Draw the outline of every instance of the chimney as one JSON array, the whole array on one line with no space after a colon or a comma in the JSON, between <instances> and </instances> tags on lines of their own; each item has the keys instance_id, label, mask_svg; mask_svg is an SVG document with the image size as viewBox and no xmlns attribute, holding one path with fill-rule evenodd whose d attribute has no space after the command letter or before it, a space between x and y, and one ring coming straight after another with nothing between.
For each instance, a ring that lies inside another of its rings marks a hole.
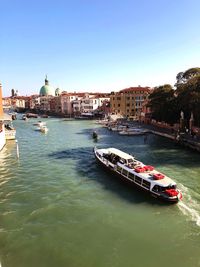
<instances>
[{"instance_id":1,"label":"chimney","mask_svg":"<svg viewBox=\"0 0 200 267\"><path fill-rule=\"evenodd\" d=\"M2 86L0 82L0 116L4 115L3 114L3 110L2 97Z\"/></svg>"}]
</instances>

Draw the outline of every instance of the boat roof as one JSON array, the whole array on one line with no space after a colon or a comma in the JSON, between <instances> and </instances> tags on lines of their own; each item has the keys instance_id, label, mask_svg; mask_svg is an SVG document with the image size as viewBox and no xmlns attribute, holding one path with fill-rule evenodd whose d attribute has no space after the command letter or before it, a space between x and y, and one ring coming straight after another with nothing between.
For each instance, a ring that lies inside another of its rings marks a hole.
<instances>
[{"instance_id":1,"label":"boat roof","mask_svg":"<svg viewBox=\"0 0 200 267\"><path fill-rule=\"evenodd\" d=\"M131 156L131 155L121 151L122 150L119 150L115 148L109 148L108 150L109 152L114 154L120 157L120 158L127 159L125 160L130 159L132 158L133 160L133 156Z\"/></svg>"},{"instance_id":2,"label":"boat roof","mask_svg":"<svg viewBox=\"0 0 200 267\"><path fill-rule=\"evenodd\" d=\"M156 174L161 173L156 170L153 170L155 171L151 171L153 172L149 174L145 173L142 173L141 175L142 179L144 176L144 178L148 178L149 180L154 181L155 184L162 186L167 186L171 184L175 184L175 182L169 177L165 175L164 174L164 178L159 180L155 180L152 178L153 174Z\"/></svg>"},{"instance_id":3,"label":"boat roof","mask_svg":"<svg viewBox=\"0 0 200 267\"><path fill-rule=\"evenodd\" d=\"M154 173L155 174L161 173L155 169L149 172L145 172L137 173L137 176L142 177L140 178L145 179L147 180L153 184L156 184L162 186L167 186L177 184L171 178L165 175L164 174L164 178L159 180L155 180L153 177ZM126 160L130 159L134 159L134 157L129 154L126 153L121 151L121 150L114 148L109 148L105 149L96 149L102 152L100 153L112 153L119 156L119 157L124 159ZM131 173L135 173L135 170L122 163L118 163L118 165L125 169L129 172ZM138 161L138 164L144 166L144 163Z\"/></svg>"},{"instance_id":4,"label":"boat roof","mask_svg":"<svg viewBox=\"0 0 200 267\"><path fill-rule=\"evenodd\" d=\"M160 174L160 172L154 169L154 170L149 172L145 172L137 173L137 176L141 177L143 179L149 180L149 182L162 186L167 186L171 184L176 184L172 179L164 174L164 178L159 180L155 180L153 177L154 174ZM125 169L129 172L133 173L135 172L134 169L131 169L123 164L121 164L119 163L120 166Z\"/></svg>"}]
</instances>

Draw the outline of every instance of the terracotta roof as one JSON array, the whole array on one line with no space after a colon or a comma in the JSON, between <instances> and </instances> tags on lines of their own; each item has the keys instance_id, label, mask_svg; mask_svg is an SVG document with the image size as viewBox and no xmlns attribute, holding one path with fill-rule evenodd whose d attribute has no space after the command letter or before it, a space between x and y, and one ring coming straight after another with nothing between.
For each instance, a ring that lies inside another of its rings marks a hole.
<instances>
[{"instance_id":1,"label":"terracotta roof","mask_svg":"<svg viewBox=\"0 0 200 267\"><path fill-rule=\"evenodd\" d=\"M74 93L62 92L61 95L65 96L63 95L68 96L83 96L86 94L84 93Z\"/></svg>"},{"instance_id":2,"label":"terracotta roof","mask_svg":"<svg viewBox=\"0 0 200 267\"><path fill-rule=\"evenodd\" d=\"M122 93L124 92L139 91L145 91L149 92L151 88L149 87L143 87L137 86L139 87L131 87L123 89L118 92Z\"/></svg>"}]
</instances>

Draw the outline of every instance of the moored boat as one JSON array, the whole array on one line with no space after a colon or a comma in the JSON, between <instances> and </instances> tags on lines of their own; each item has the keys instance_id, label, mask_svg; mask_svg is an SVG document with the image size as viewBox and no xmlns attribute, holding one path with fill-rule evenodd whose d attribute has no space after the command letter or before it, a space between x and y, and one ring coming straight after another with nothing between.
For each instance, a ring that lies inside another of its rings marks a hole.
<instances>
[{"instance_id":1,"label":"moored boat","mask_svg":"<svg viewBox=\"0 0 200 267\"><path fill-rule=\"evenodd\" d=\"M142 189L147 192L154 197L165 201L171 203L176 203L183 197L179 189L178 191L176 184L172 179L165 175L155 170L153 166L146 165L139 161L134 158L133 156L126 153L115 148L111 148L101 149L94 148L94 152L95 156L99 163L109 170L114 174L115 174L122 180L138 187Z\"/></svg>"},{"instance_id":2,"label":"moored boat","mask_svg":"<svg viewBox=\"0 0 200 267\"><path fill-rule=\"evenodd\" d=\"M16 136L16 129L13 127L12 122L13 121L7 121L5 124L5 136L6 140L15 140Z\"/></svg>"},{"instance_id":3,"label":"moored boat","mask_svg":"<svg viewBox=\"0 0 200 267\"><path fill-rule=\"evenodd\" d=\"M148 131L148 130L143 129L139 128L141 129L137 128L139 129L135 128L127 128L129 129L125 129L119 132L119 135L126 135L130 136L131 135L136 135L134 136L139 135L143 135L149 132Z\"/></svg>"}]
</instances>

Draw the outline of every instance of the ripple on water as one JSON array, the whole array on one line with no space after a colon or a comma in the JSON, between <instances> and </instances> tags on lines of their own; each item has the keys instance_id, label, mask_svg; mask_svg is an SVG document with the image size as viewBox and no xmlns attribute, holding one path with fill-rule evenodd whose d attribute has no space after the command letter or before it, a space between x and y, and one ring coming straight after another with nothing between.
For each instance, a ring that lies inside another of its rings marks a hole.
<instances>
[{"instance_id":1,"label":"ripple on water","mask_svg":"<svg viewBox=\"0 0 200 267\"><path fill-rule=\"evenodd\" d=\"M49 131L47 135L43 135L33 130L32 124L34 120L25 123L19 120L15 122L17 129L20 157L19 161L16 160L16 146L5 151L0 168L0 245L1 257L5 262L5 266L25 267L46 266L51 267L55 266L92 267L122 266L127 267L134 265L152 267L158 264L157 258L151 256L156 254L162 256L162 266L166 267L170 264L174 266L193 267L199 259L199 249L197 245L200 241L199 230L199 196L197 185L199 181L198 168L199 157L191 152L187 152L166 140L150 135L145 144L143 137L131 137L125 138L102 128L97 129L100 137L96 147L116 147L134 155L147 164L152 164L175 179L183 192L183 200L180 204L172 206L164 205L143 195L139 192L120 183L103 170L96 164L93 154L94 143L91 137L91 132L95 126L90 122L62 122L58 119L52 120L47 120Z\"/></svg>"}]
</instances>

